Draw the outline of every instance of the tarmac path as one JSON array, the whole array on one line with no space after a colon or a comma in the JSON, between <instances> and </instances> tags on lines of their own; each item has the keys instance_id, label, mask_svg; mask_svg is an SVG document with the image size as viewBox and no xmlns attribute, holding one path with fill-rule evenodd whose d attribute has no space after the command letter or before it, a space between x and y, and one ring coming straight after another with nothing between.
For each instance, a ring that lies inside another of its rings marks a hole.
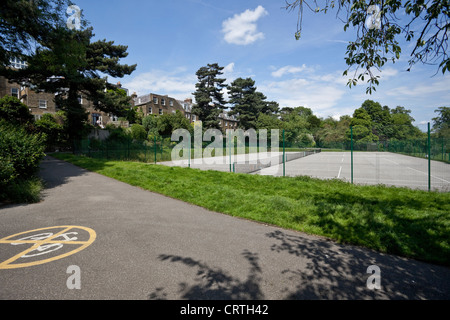
<instances>
[{"instance_id":1,"label":"tarmac path","mask_svg":"<svg viewBox=\"0 0 450 320\"><path fill-rule=\"evenodd\" d=\"M131 186L52 158L48 157L41 163L41 174L47 185L40 203L28 205L12 205L0 207L0 300L87 300L91 299L112 300L122 299L129 300L165 299L174 300L279 300L302 299L450 299L450 268L379 253L354 246L336 244L326 239L232 217L211 211ZM374 264L379 268L380 277L369 283L380 283L381 289L368 288L367 282L374 279L367 269Z\"/></svg>"}]
</instances>

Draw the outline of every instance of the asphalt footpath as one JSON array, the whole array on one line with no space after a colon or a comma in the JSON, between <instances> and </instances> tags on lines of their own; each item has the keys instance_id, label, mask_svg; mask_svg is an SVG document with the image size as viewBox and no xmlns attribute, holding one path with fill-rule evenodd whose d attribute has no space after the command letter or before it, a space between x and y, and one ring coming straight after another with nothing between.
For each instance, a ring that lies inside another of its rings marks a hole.
<instances>
[{"instance_id":1,"label":"asphalt footpath","mask_svg":"<svg viewBox=\"0 0 450 320\"><path fill-rule=\"evenodd\" d=\"M369 299L446 300L450 298L450 269L446 267L379 253L359 247L339 244L329 240L237 218L214 212L170 198L134 187L47 156L41 165L41 175L46 182L41 203L26 205L9 205L0 207L0 300L235 300L362 300Z\"/></svg>"}]
</instances>

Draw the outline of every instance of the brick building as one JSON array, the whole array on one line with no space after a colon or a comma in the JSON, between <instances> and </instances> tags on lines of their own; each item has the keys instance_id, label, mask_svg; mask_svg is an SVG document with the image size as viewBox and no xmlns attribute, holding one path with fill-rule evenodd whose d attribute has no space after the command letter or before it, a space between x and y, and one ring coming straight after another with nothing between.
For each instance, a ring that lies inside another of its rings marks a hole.
<instances>
[{"instance_id":1,"label":"brick building","mask_svg":"<svg viewBox=\"0 0 450 320\"><path fill-rule=\"evenodd\" d=\"M157 115L170 114L174 113L178 110L183 114L185 114L185 111L179 101L166 95L160 95L151 93L146 95L140 96L133 96L134 104L145 116L152 115Z\"/></svg>"},{"instance_id":2,"label":"brick building","mask_svg":"<svg viewBox=\"0 0 450 320\"><path fill-rule=\"evenodd\" d=\"M24 104L28 106L30 111L35 117L35 119L39 119L44 114L49 113L54 114L58 110L54 101L55 95L53 94L42 92L38 93L29 88L14 82L10 82L4 77L0 75L0 97L8 96L12 96L17 98Z\"/></svg>"},{"instance_id":3,"label":"brick building","mask_svg":"<svg viewBox=\"0 0 450 320\"><path fill-rule=\"evenodd\" d=\"M31 113L35 118L37 120L47 113L54 114L60 110L55 102L55 93L37 92L30 87L26 87L14 82L10 82L4 77L0 75L0 97L8 96L12 96L17 98L28 107ZM87 99L84 95L80 94L78 98L80 103L88 113L89 123L94 126L105 127L107 124L118 120L118 118L112 114L110 114L96 110L93 103ZM117 86L121 88L120 82Z\"/></svg>"}]
</instances>

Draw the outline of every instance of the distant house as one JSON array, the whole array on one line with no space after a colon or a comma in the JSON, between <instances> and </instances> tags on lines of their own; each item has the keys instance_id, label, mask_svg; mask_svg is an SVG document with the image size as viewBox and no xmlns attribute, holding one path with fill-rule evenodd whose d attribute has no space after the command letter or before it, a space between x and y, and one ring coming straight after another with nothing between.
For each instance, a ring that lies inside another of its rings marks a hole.
<instances>
[{"instance_id":1,"label":"distant house","mask_svg":"<svg viewBox=\"0 0 450 320\"><path fill-rule=\"evenodd\" d=\"M238 129L238 127L239 121L238 121L236 116L234 115L229 115L229 113L228 112L224 112L219 115L219 117L220 125L222 129L223 132L226 132L226 130L231 129Z\"/></svg>"},{"instance_id":2,"label":"distant house","mask_svg":"<svg viewBox=\"0 0 450 320\"><path fill-rule=\"evenodd\" d=\"M8 96L12 96L18 98L23 104L27 105L31 113L34 115L35 119L39 119L43 114L50 113L56 113L57 109L54 101L55 95L50 93L41 92L37 92L26 86L18 83L12 82L0 75L0 97ZM11 68L17 69L21 69L27 66L26 62L21 61L15 58L11 59Z\"/></svg>"},{"instance_id":3,"label":"distant house","mask_svg":"<svg viewBox=\"0 0 450 320\"><path fill-rule=\"evenodd\" d=\"M179 101L166 95L162 95L151 93L146 95L133 97L134 104L145 116L152 115L174 114L177 110L184 114L185 114L183 107L179 102Z\"/></svg>"},{"instance_id":4,"label":"distant house","mask_svg":"<svg viewBox=\"0 0 450 320\"><path fill-rule=\"evenodd\" d=\"M55 98L57 94L44 92L39 92L33 90L33 86L28 86L13 82L11 82L3 76L0 76L0 98L6 95L10 95L17 98L28 107L31 113L35 118L37 120L47 113L54 114L61 109L55 104ZM119 120L115 115L96 110L93 103L86 98L83 94L80 94L78 98L80 103L89 114L89 123L96 127L104 128L107 124ZM27 67L26 63L16 59L11 59L11 68L17 69ZM115 85L116 87L126 91L128 96L128 89L122 87L120 82Z\"/></svg>"}]
</instances>

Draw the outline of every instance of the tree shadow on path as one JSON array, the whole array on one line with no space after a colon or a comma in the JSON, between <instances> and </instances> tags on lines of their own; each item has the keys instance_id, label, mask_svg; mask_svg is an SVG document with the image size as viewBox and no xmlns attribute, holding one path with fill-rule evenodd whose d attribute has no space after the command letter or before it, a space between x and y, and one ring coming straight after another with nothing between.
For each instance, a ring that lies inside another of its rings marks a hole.
<instances>
[{"instance_id":1,"label":"tree shadow on path","mask_svg":"<svg viewBox=\"0 0 450 320\"><path fill-rule=\"evenodd\" d=\"M276 231L266 235L277 242L270 249L276 253L292 255L306 261L306 266L300 269L287 268L283 272L288 278L290 284L295 283L295 288L286 286L287 299L387 299L411 299L415 300L428 299L450 299L450 269L443 266L428 264L391 255L387 255L354 246L338 245L333 242L324 240L311 240L305 237L290 234L280 231ZM372 274L367 272L370 265L377 265L381 271L381 290L371 290L367 288L367 281Z\"/></svg>"}]
</instances>

